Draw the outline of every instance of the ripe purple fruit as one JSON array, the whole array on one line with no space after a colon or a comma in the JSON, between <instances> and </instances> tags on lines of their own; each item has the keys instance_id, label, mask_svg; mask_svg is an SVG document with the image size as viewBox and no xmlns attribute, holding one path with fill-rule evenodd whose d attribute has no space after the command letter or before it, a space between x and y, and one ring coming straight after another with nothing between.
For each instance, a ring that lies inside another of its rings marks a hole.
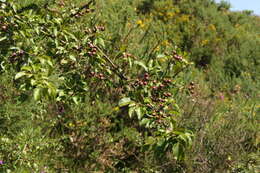
<instances>
[{"instance_id":1,"label":"ripe purple fruit","mask_svg":"<svg viewBox=\"0 0 260 173\"><path fill-rule=\"evenodd\" d=\"M15 51L12 55L12 57L16 57L17 55L17 53Z\"/></svg>"}]
</instances>

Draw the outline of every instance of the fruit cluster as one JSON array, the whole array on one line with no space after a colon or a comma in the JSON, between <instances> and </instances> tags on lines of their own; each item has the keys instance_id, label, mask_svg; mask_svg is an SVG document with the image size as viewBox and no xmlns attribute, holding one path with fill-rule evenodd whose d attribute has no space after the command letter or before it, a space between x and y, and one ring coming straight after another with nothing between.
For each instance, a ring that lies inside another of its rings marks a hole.
<instances>
[{"instance_id":1,"label":"fruit cluster","mask_svg":"<svg viewBox=\"0 0 260 173\"><path fill-rule=\"evenodd\" d=\"M173 55L172 55L174 59L178 61L182 61L183 59L184 58L180 55L178 55L176 51L173 51Z\"/></svg>"},{"instance_id":2,"label":"fruit cluster","mask_svg":"<svg viewBox=\"0 0 260 173\"><path fill-rule=\"evenodd\" d=\"M152 100L148 103L144 103L145 108L146 107L148 117L152 115L154 118L159 119L169 116L169 114L167 111L171 102L172 92L171 94L170 90L172 86L172 80L168 78L160 79L161 80L155 79L153 79L153 76L148 73L145 73L142 75L131 84L131 88L132 87L134 92L138 92L142 91L141 97L143 98L148 97L149 100ZM151 94L146 94L149 93Z\"/></svg>"},{"instance_id":3,"label":"fruit cluster","mask_svg":"<svg viewBox=\"0 0 260 173\"><path fill-rule=\"evenodd\" d=\"M19 51L12 53L10 57L9 58L10 63L14 63L14 62L18 61L18 59L24 55L25 55L25 52L23 50L19 50Z\"/></svg>"},{"instance_id":4,"label":"fruit cluster","mask_svg":"<svg viewBox=\"0 0 260 173\"><path fill-rule=\"evenodd\" d=\"M103 26L94 26L93 28L89 28L85 30L85 33L90 34L92 34L100 31L102 31L100 32L105 31L105 27Z\"/></svg>"},{"instance_id":5,"label":"fruit cluster","mask_svg":"<svg viewBox=\"0 0 260 173\"><path fill-rule=\"evenodd\" d=\"M196 93L195 92L195 83L194 82L190 82L189 86L188 87L189 92L192 94Z\"/></svg>"},{"instance_id":6,"label":"fruit cluster","mask_svg":"<svg viewBox=\"0 0 260 173\"><path fill-rule=\"evenodd\" d=\"M92 77L102 80L106 79L103 73L98 73L91 71L89 77L94 78Z\"/></svg>"},{"instance_id":7,"label":"fruit cluster","mask_svg":"<svg viewBox=\"0 0 260 173\"><path fill-rule=\"evenodd\" d=\"M87 53L90 57L92 57L96 55L97 53L97 48L93 43L89 42L88 41L88 45L89 49Z\"/></svg>"},{"instance_id":8,"label":"fruit cluster","mask_svg":"<svg viewBox=\"0 0 260 173\"><path fill-rule=\"evenodd\" d=\"M5 24L4 20L6 19L2 16L0 16L0 24L1 28L0 26L1 30L2 31L4 32L8 30L8 26L9 25Z\"/></svg>"}]
</instances>

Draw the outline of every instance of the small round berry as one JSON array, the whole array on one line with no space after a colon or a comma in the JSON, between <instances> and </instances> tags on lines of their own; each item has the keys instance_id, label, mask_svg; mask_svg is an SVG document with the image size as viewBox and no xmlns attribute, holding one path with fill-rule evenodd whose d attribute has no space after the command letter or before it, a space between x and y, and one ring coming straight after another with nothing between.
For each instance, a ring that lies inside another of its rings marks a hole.
<instances>
[{"instance_id":1,"label":"small round berry","mask_svg":"<svg viewBox=\"0 0 260 173\"><path fill-rule=\"evenodd\" d=\"M7 25L4 25L0 28L4 31L6 31L8 29Z\"/></svg>"}]
</instances>

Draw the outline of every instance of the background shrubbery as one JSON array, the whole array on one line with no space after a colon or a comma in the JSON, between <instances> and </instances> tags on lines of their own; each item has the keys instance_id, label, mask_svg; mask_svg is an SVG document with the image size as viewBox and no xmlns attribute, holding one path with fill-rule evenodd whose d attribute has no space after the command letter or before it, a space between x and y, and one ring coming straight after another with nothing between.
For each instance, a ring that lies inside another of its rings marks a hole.
<instances>
[{"instance_id":1,"label":"background shrubbery","mask_svg":"<svg viewBox=\"0 0 260 173\"><path fill-rule=\"evenodd\" d=\"M259 172L259 104L260 18L249 11L239 12L229 12L230 5L224 1L218 4L211 0L164 0L97 0L87 6L81 0L73 1L7 1L0 0L0 51L1 71L0 84L0 171L9 172L156 172Z\"/></svg>"}]
</instances>

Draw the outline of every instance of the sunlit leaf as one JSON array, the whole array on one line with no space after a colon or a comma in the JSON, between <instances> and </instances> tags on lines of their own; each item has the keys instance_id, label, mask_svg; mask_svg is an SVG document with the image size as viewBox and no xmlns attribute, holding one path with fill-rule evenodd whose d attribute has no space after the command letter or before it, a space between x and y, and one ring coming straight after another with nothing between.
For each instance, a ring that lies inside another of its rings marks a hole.
<instances>
[{"instance_id":1,"label":"sunlit leaf","mask_svg":"<svg viewBox=\"0 0 260 173\"><path fill-rule=\"evenodd\" d=\"M130 98L128 97L124 97L126 98L122 98L119 102L119 104L118 102L119 107L127 106L128 105L132 102Z\"/></svg>"},{"instance_id":2,"label":"sunlit leaf","mask_svg":"<svg viewBox=\"0 0 260 173\"><path fill-rule=\"evenodd\" d=\"M146 66L144 62L138 61L134 61L134 64L138 65L142 67L144 67L142 68L146 71L148 71L148 67Z\"/></svg>"},{"instance_id":3,"label":"sunlit leaf","mask_svg":"<svg viewBox=\"0 0 260 173\"><path fill-rule=\"evenodd\" d=\"M15 80L16 80L26 75L26 72L18 72L15 76Z\"/></svg>"},{"instance_id":4,"label":"sunlit leaf","mask_svg":"<svg viewBox=\"0 0 260 173\"><path fill-rule=\"evenodd\" d=\"M33 94L34 100L38 101L39 99L40 101L41 95L41 88L35 88Z\"/></svg>"}]
</instances>

